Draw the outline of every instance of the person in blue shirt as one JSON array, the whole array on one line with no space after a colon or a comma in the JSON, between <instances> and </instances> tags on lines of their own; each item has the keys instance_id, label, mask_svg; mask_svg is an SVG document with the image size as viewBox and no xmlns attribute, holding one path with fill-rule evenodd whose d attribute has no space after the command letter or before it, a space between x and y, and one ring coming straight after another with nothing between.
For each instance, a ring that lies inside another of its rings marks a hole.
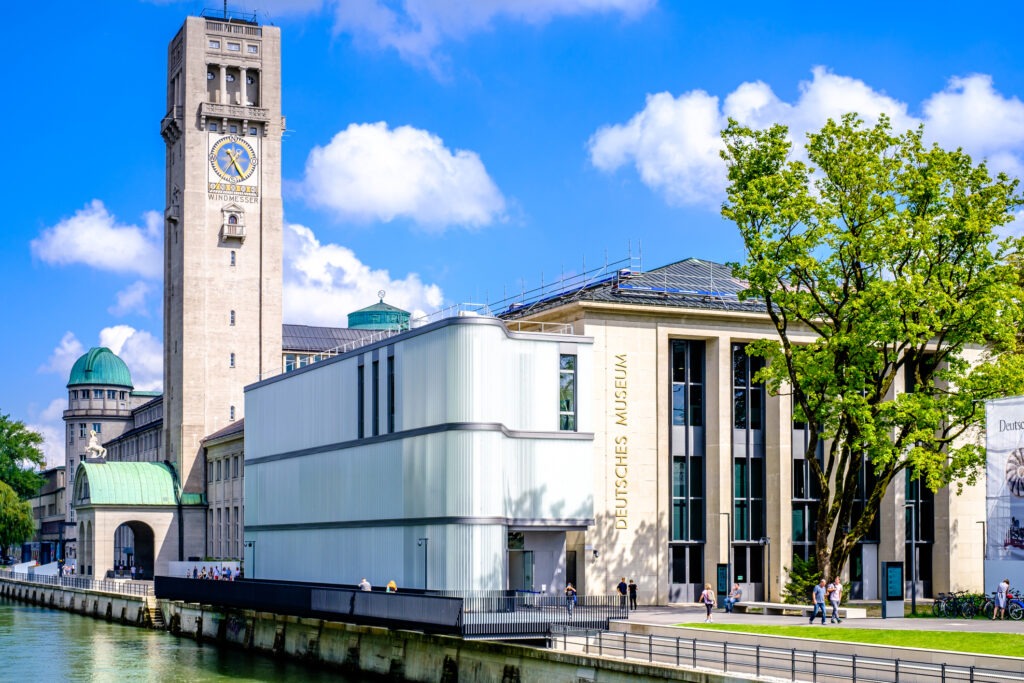
<instances>
[{"instance_id":1,"label":"person in blue shirt","mask_svg":"<svg viewBox=\"0 0 1024 683\"><path fill-rule=\"evenodd\" d=\"M826 624L825 600L826 598L826 581L823 577L813 591L813 596L814 610L810 618L809 623L813 623L815 618L820 612L822 625Z\"/></svg>"}]
</instances>

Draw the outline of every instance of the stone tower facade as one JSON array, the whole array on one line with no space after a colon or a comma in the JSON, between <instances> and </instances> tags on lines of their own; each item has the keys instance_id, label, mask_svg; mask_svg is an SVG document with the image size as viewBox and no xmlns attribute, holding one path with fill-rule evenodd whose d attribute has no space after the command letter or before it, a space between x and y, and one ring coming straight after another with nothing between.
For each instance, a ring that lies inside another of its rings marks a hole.
<instances>
[{"instance_id":1,"label":"stone tower facade","mask_svg":"<svg viewBox=\"0 0 1024 683\"><path fill-rule=\"evenodd\" d=\"M184 493L201 494L205 490L201 439L244 417L243 387L281 368L282 250L281 143L284 122L281 111L280 30L253 22L205 17L189 17L168 48L167 111L160 128L166 144L166 181L164 305L164 427L165 457L175 465Z\"/></svg>"}]
</instances>

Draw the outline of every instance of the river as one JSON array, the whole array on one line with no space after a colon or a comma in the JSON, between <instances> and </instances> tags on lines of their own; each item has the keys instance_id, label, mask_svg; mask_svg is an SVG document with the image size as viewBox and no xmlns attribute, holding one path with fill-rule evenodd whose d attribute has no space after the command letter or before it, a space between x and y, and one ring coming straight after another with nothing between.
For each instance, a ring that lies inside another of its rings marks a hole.
<instances>
[{"instance_id":1,"label":"river","mask_svg":"<svg viewBox=\"0 0 1024 683\"><path fill-rule=\"evenodd\" d=\"M25 604L0 597L0 681L87 681L91 683L111 683L124 681L181 683L224 681L282 681L368 683L372 679L345 677L336 672L278 660L255 653L203 644L165 632L121 625L72 613Z\"/></svg>"}]
</instances>

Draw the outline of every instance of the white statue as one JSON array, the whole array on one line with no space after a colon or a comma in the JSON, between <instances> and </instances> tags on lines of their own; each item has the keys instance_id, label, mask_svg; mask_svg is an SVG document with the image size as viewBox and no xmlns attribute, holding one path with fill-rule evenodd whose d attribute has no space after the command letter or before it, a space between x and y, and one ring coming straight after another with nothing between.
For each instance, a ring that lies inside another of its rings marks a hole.
<instances>
[{"instance_id":1,"label":"white statue","mask_svg":"<svg viewBox=\"0 0 1024 683\"><path fill-rule=\"evenodd\" d=\"M104 458L106 454L106 449L99 444L95 430L90 430L90 439L89 444L86 450L86 454L101 458Z\"/></svg>"}]
</instances>

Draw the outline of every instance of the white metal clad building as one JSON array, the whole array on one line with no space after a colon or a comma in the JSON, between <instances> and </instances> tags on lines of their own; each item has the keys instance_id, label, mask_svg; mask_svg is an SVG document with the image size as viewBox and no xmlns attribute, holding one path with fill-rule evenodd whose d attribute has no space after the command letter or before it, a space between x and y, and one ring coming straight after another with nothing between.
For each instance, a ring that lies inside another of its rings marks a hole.
<instances>
[{"instance_id":1,"label":"white metal clad building","mask_svg":"<svg viewBox=\"0 0 1024 683\"><path fill-rule=\"evenodd\" d=\"M487 317L456 317L440 321L246 388L245 457L245 565L251 577L344 583L397 581L400 586L458 590L521 588L557 593L574 577L573 557L582 551L583 533L593 522L592 478L593 434L590 402L577 399L592 394L591 339L567 334L512 332L500 320Z\"/></svg>"}]
</instances>

